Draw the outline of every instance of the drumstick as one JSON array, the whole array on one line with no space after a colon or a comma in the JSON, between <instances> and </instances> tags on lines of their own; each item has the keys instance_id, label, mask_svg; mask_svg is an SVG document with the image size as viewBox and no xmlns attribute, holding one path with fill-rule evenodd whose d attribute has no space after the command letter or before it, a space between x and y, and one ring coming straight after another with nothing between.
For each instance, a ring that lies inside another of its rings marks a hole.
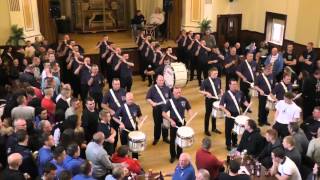
<instances>
[{"instance_id":1,"label":"drumstick","mask_svg":"<svg viewBox=\"0 0 320 180\"><path fill-rule=\"evenodd\" d=\"M197 116L198 112L195 112L192 116L192 118L191 116L187 122L186 121L186 126Z\"/></svg>"},{"instance_id":2,"label":"drumstick","mask_svg":"<svg viewBox=\"0 0 320 180\"><path fill-rule=\"evenodd\" d=\"M122 124L117 121L120 119L118 119L114 117L111 118L115 120L114 121L120 125ZM131 131L125 128L122 130L128 131L126 132L131 132ZM121 121L122 120L120 120L120 121Z\"/></svg>"},{"instance_id":3,"label":"drumstick","mask_svg":"<svg viewBox=\"0 0 320 180\"><path fill-rule=\"evenodd\" d=\"M146 115L143 119L138 127L138 129L142 129L141 128L144 122L147 118L149 116Z\"/></svg>"},{"instance_id":4,"label":"drumstick","mask_svg":"<svg viewBox=\"0 0 320 180\"><path fill-rule=\"evenodd\" d=\"M251 88L252 87L255 86L251 84L254 84L248 81L244 81L244 82L249 84Z\"/></svg>"},{"instance_id":5,"label":"drumstick","mask_svg":"<svg viewBox=\"0 0 320 180\"><path fill-rule=\"evenodd\" d=\"M301 97L302 93L300 93L296 95L293 99L294 100L299 99L297 98Z\"/></svg>"},{"instance_id":6,"label":"drumstick","mask_svg":"<svg viewBox=\"0 0 320 180\"><path fill-rule=\"evenodd\" d=\"M250 103L247 107L243 114L244 116L246 114L252 104L252 102L250 102Z\"/></svg>"},{"instance_id":7,"label":"drumstick","mask_svg":"<svg viewBox=\"0 0 320 180\"><path fill-rule=\"evenodd\" d=\"M129 133L131 132L131 131L125 128L123 129L121 129Z\"/></svg>"}]
</instances>

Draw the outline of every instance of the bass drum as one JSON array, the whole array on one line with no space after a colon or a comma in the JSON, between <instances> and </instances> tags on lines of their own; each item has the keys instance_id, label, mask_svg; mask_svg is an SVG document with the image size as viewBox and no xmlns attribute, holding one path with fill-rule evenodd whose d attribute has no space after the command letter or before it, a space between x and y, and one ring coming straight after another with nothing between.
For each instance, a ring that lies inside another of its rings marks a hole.
<instances>
[{"instance_id":1,"label":"bass drum","mask_svg":"<svg viewBox=\"0 0 320 180\"><path fill-rule=\"evenodd\" d=\"M175 86L179 87L183 87L186 86L188 78L187 71L185 64L181 63L171 63L170 65L166 65L163 72L165 84L170 88L172 88Z\"/></svg>"}]
</instances>

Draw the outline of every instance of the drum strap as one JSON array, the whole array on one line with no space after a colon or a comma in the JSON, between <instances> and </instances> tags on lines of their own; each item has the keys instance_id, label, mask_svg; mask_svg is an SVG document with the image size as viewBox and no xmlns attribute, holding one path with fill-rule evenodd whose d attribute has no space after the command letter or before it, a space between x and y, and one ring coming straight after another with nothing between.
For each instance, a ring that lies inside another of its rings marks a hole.
<instances>
[{"instance_id":1,"label":"drum strap","mask_svg":"<svg viewBox=\"0 0 320 180\"><path fill-rule=\"evenodd\" d=\"M182 46L185 47L187 38L188 37L184 37L183 44Z\"/></svg>"},{"instance_id":2,"label":"drum strap","mask_svg":"<svg viewBox=\"0 0 320 180\"><path fill-rule=\"evenodd\" d=\"M262 73L262 76L267 85L270 92L271 93L272 89L271 91L271 86L269 81L265 75L266 74Z\"/></svg>"},{"instance_id":3,"label":"drum strap","mask_svg":"<svg viewBox=\"0 0 320 180\"><path fill-rule=\"evenodd\" d=\"M112 97L114 101L118 107L122 107L121 106L117 98L114 93L113 89L110 89L110 92Z\"/></svg>"},{"instance_id":4,"label":"drum strap","mask_svg":"<svg viewBox=\"0 0 320 180\"><path fill-rule=\"evenodd\" d=\"M152 62L155 63L156 62L157 54L156 52L153 52L154 55L153 60Z\"/></svg>"},{"instance_id":5,"label":"drum strap","mask_svg":"<svg viewBox=\"0 0 320 180\"><path fill-rule=\"evenodd\" d=\"M180 115L172 99L169 100L172 107L175 113L182 125L184 124L184 121Z\"/></svg>"},{"instance_id":6,"label":"drum strap","mask_svg":"<svg viewBox=\"0 0 320 180\"><path fill-rule=\"evenodd\" d=\"M248 61L246 60L245 60L247 67L249 70L251 77L254 83L254 77L252 69Z\"/></svg>"},{"instance_id":7,"label":"drum strap","mask_svg":"<svg viewBox=\"0 0 320 180\"><path fill-rule=\"evenodd\" d=\"M164 104L166 104L166 101L159 87L157 86L159 85L155 85L155 87Z\"/></svg>"},{"instance_id":8,"label":"drum strap","mask_svg":"<svg viewBox=\"0 0 320 180\"><path fill-rule=\"evenodd\" d=\"M282 86L285 92L285 93L289 91L288 90L286 86L283 82L280 82L280 83Z\"/></svg>"},{"instance_id":9,"label":"drum strap","mask_svg":"<svg viewBox=\"0 0 320 180\"><path fill-rule=\"evenodd\" d=\"M236 100L235 96L233 94L229 89L228 92L228 93L232 99L234 104L236 107L239 114L241 114L239 106L237 101Z\"/></svg>"},{"instance_id":10,"label":"drum strap","mask_svg":"<svg viewBox=\"0 0 320 180\"><path fill-rule=\"evenodd\" d=\"M208 78L214 93L215 97L218 98L217 92L214 84L211 78L210 77Z\"/></svg>"},{"instance_id":11,"label":"drum strap","mask_svg":"<svg viewBox=\"0 0 320 180\"><path fill-rule=\"evenodd\" d=\"M129 118L131 124L134 129L136 129L136 125L134 121L128 106L125 102L124 106L127 114Z\"/></svg>"}]
</instances>

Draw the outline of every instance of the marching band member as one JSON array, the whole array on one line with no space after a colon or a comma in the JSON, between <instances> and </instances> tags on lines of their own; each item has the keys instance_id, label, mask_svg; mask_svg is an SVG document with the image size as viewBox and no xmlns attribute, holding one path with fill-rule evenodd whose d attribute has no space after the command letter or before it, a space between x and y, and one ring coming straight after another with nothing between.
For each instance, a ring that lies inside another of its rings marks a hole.
<instances>
[{"instance_id":1,"label":"marching band member","mask_svg":"<svg viewBox=\"0 0 320 180\"><path fill-rule=\"evenodd\" d=\"M173 87L173 96L167 103L163 108L162 112L162 116L169 121L170 121L170 154L171 158L170 159L170 163L174 162L176 158L180 158L179 157L182 152L182 148L178 146L176 146L175 141L177 133L177 129L182 126L186 126L185 115L185 111L187 111L190 117L193 115L189 101L184 97L181 96L181 88L177 87ZM170 112L170 116L166 115L169 110Z\"/></svg>"},{"instance_id":2,"label":"marching band member","mask_svg":"<svg viewBox=\"0 0 320 180\"><path fill-rule=\"evenodd\" d=\"M211 136L211 134L208 129L209 129L209 119L211 115L213 106L213 103L218 100L219 100L219 96L222 94L221 85L221 80L218 76L218 72L217 68L214 67L209 70L209 77L203 81L201 86L200 89L200 93L204 95L205 97L205 112L204 127L205 133L207 136ZM216 117L212 116L212 131L216 133L221 134L221 130L220 132L216 127Z\"/></svg>"},{"instance_id":3,"label":"marching band member","mask_svg":"<svg viewBox=\"0 0 320 180\"><path fill-rule=\"evenodd\" d=\"M226 73L226 90L230 89L229 88L228 84L231 79L233 79L237 80L238 78L237 74L236 73L236 67L238 63L240 60L239 55L238 57L236 49L235 47L231 47L230 49L230 53L229 55L225 57L224 66Z\"/></svg>"},{"instance_id":4,"label":"marching band member","mask_svg":"<svg viewBox=\"0 0 320 180\"><path fill-rule=\"evenodd\" d=\"M120 78L121 88L125 89L128 93L129 92L131 91L132 81L132 68L134 67L134 63L128 61L129 59L129 54L123 54L118 62L119 63L115 66L115 70L119 70L120 72Z\"/></svg>"},{"instance_id":5,"label":"marching band member","mask_svg":"<svg viewBox=\"0 0 320 180\"><path fill-rule=\"evenodd\" d=\"M284 98L284 94L288 92L292 92L291 76L292 75L288 73L284 73L283 76L283 77L282 81L276 84L272 91L272 94L274 98L275 99L279 101L279 100L283 100Z\"/></svg>"},{"instance_id":6,"label":"marching band member","mask_svg":"<svg viewBox=\"0 0 320 180\"><path fill-rule=\"evenodd\" d=\"M231 117L235 117L241 114L241 110L240 108L242 104L243 104L248 107L249 105L250 104L246 101L246 97L243 94L239 89L237 80L231 79L229 82L229 90L225 93L223 94L221 99L220 102L220 108L224 111L226 115L225 120L225 134L227 150L231 151L231 145L235 147L237 146L237 134L232 133L232 129L234 128L234 119Z\"/></svg>"},{"instance_id":7,"label":"marching band member","mask_svg":"<svg viewBox=\"0 0 320 180\"><path fill-rule=\"evenodd\" d=\"M164 83L164 79L162 75L158 75L156 80L156 84L150 87L147 94L146 98L149 103L152 107L153 109L154 129L154 140L152 144L155 145L157 144L160 138L161 132L162 131L163 142L169 143L168 136L168 131L166 128L162 127L163 120L162 113L162 109L165 104L166 104L168 99L171 98L171 93L170 88L165 85Z\"/></svg>"},{"instance_id":8,"label":"marching band member","mask_svg":"<svg viewBox=\"0 0 320 180\"><path fill-rule=\"evenodd\" d=\"M190 72L191 70L190 75L190 81L192 81L194 76L194 71L196 70L197 64L197 59L199 57L195 54L198 48L199 45L200 47L200 35L198 34L197 33L194 37L194 39L192 39L190 44L189 44L187 48L190 52Z\"/></svg>"},{"instance_id":9,"label":"marching band member","mask_svg":"<svg viewBox=\"0 0 320 180\"><path fill-rule=\"evenodd\" d=\"M198 57L197 62L197 77L199 86L201 86L201 77L203 73L203 77L206 78L208 77L208 52L212 51L211 50L210 48L206 47L206 42L205 40L201 40L199 45L194 55Z\"/></svg>"},{"instance_id":10,"label":"marching band member","mask_svg":"<svg viewBox=\"0 0 320 180\"><path fill-rule=\"evenodd\" d=\"M272 93L273 84L272 73L271 65L267 65L263 70L263 72L257 76L256 80L255 81L255 89L259 92L258 101L259 99L258 112L258 118L259 126L268 125L270 125L267 120L268 115L270 110L266 109L267 97L269 95Z\"/></svg>"}]
</instances>

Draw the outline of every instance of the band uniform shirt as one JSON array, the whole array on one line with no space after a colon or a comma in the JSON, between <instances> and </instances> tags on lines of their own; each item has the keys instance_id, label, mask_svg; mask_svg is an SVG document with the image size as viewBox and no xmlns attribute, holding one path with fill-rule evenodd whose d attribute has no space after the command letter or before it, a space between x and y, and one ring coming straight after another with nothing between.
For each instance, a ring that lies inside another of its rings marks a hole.
<instances>
[{"instance_id":1,"label":"band uniform shirt","mask_svg":"<svg viewBox=\"0 0 320 180\"><path fill-rule=\"evenodd\" d=\"M221 106L225 106L228 111L230 111L230 113L235 113L239 115L239 113L235 104L232 98L228 92L225 92L221 98L220 103ZM233 91L231 91L234 96L237 102L240 109L238 110L241 110L241 105L246 101L245 97L241 91L232 92Z\"/></svg>"},{"instance_id":2,"label":"band uniform shirt","mask_svg":"<svg viewBox=\"0 0 320 180\"><path fill-rule=\"evenodd\" d=\"M225 58L224 63L224 65L228 64L235 60L238 61L239 61L239 56L237 55L232 56L234 55L229 55ZM233 65L227 68L225 68L227 74L234 74L236 70L236 65L233 64Z\"/></svg>"},{"instance_id":3,"label":"band uniform shirt","mask_svg":"<svg viewBox=\"0 0 320 180\"><path fill-rule=\"evenodd\" d=\"M257 63L254 61L251 62L244 60L236 67L236 71L240 72L250 83L254 82L254 79L253 78L255 78L255 73L257 69ZM250 65L253 77L251 75L251 73L248 66L247 65L247 61L249 65Z\"/></svg>"},{"instance_id":4,"label":"band uniform shirt","mask_svg":"<svg viewBox=\"0 0 320 180\"><path fill-rule=\"evenodd\" d=\"M150 99L154 102L156 103L163 102L163 101L156 88L155 85L152 85L150 89L148 91L146 97L146 99ZM162 94L165 99L166 100L167 100L172 97L171 93L170 88L164 85L162 86L158 86Z\"/></svg>"},{"instance_id":5,"label":"band uniform shirt","mask_svg":"<svg viewBox=\"0 0 320 180\"><path fill-rule=\"evenodd\" d=\"M111 109L115 111L117 111L119 108L116 103L112 96L110 91L108 91L108 92L104 97L102 103L107 104L108 104ZM120 107L125 101L126 91L122 88L120 88L120 89L116 91L114 89L113 91L115 95L115 96L118 100L119 104L120 102Z\"/></svg>"},{"instance_id":6,"label":"band uniform shirt","mask_svg":"<svg viewBox=\"0 0 320 180\"><path fill-rule=\"evenodd\" d=\"M177 110L183 120L185 117L185 110L190 110L191 108L190 104L186 98L182 97L180 97L177 99L173 97L172 96L172 100L174 104L175 105ZM170 118L174 120L177 124L178 126L182 126L182 125L179 119L174 111L174 110L170 102L166 102L168 103L163 107L163 111L166 112L170 111Z\"/></svg>"},{"instance_id":7,"label":"band uniform shirt","mask_svg":"<svg viewBox=\"0 0 320 180\"><path fill-rule=\"evenodd\" d=\"M221 93L221 79L219 78L218 77L213 79L214 78L209 77L203 81L201 85L200 90L203 91L209 92L212 96L215 96L213 89L210 82L209 78L211 78L212 81L215 87L217 95L220 95Z\"/></svg>"},{"instance_id":8,"label":"band uniform shirt","mask_svg":"<svg viewBox=\"0 0 320 180\"><path fill-rule=\"evenodd\" d=\"M127 129L131 131L138 130L136 129L135 130L131 123L129 116L127 113L127 112L124 105L122 105L117 111L115 116L118 118L122 117L122 120L121 120L125 127ZM140 106L134 103L130 104L127 104L128 107L132 117L132 119L136 125L136 127L137 129L137 117L141 117L142 115L141 111Z\"/></svg>"},{"instance_id":9,"label":"band uniform shirt","mask_svg":"<svg viewBox=\"0 0 320 180\"><path fill-rule=\"evenodd\" d=\"M91 86L89 86L89 92L94 93L101 93L103 88L103 77L99 72L97 75L93 77L93 82Z\"/></svg>"},{"instance_id":10,"label":"band uniform shirt","mask_svg":"<svg viewBox=\"0 0 320 180\"><path fill-rule=\"evenodd\" d=\"M283 84L286 86L288 92L292 92L292 84L279 83L277 83L273 89L272 92L272 94L274 94L278 100L282 100L284 99L284 95L286 92L282 85ZM282 80L281 82L283 82Z\"/></svg>"},{"instance_id":11,"label":"band uniform shirt","mask_svg":"<svg viewBox=\"0 0 320 180\"><path fill-rule=\"evenodd\" d=\"M273 88L273 81L272 76L271 74L267 76L265 76L270 85L271 91L270 90L267 84L267 83L264 78L261 72L256 78L255 81L255 85L257 86L264 91L265 94L268 95L270 94Z\"/></svg>"}]
</instances>

